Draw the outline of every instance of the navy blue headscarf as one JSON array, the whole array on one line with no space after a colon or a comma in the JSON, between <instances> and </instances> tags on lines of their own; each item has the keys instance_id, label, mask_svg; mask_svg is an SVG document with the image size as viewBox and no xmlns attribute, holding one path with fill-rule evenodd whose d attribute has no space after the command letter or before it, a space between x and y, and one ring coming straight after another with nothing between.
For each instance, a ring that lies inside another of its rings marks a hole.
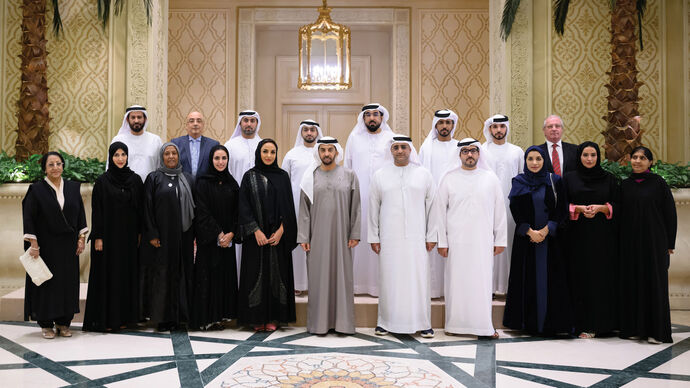
<instances>
[{"instance_id":1,"label":"navy blue headscarf","mask_svg":"<svg viewBox=\"0 0 690 388\"><path fill-rule=\"evenodd\" d=\"M512 179L512 186L509 194L509 198L531 193L543 186L551 186L551 180L556 181L561 178L554 174L548 174L545 164L547 156L545 152L541 147L533 145L526 150L523 157L525 161L523 169L523 173L518 175ZM535 151L539 153L544 161L541 169L536 173L529 170L526 160L528 154L533 151ZM549 175L553 175L550 178Z\"/></svg>"}]
</instances>

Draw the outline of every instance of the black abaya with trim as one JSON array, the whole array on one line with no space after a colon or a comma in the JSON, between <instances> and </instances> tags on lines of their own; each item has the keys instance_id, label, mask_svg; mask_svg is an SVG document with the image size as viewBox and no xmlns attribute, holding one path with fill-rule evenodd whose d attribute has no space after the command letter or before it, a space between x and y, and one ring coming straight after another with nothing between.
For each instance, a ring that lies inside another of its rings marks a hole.
<instances>
[{"instance_id":1,"label":"black abaya with trim","mask_svg":"<svg viewBox=\"0 0 690 388\"><path fill-rule=\"evenodd\" d=\"M564 180L567 198L570 204L580 205L601 204L611 204L612 215L609 220L604 213L597 213L592 219L580 214L578 220L568 220L565 234L565 245L569 282L574 310L575 326L576 332L609 333L618 328L618 308L617 303L619 266L617 220L622 214L618 205L620 197L620 189L615 177L607 172L596 178L588 178L577 171L566 173Z\"/></svg>"},{"instance_id":2,"label":"black abaya with trim","mask_svg":"<svg viewBox=\"0 0 690 388\"><path fill-rule=\"evenodd\" d=\"M64 207L60 209L55 190L43 179L30 185L22 204L24 234L36 235L41 257L54 276L37 287L26 275L24 310L24 320L51 321L79 313L79 260L76 254L79 232L86 227L85 211L80 191L80 183L63 179ZM30 243L25 241L24 250L29 249Z\"/></svg>"},{"instance_id":3,"label":"black abaya with trim","mask_svg":"<svg viewBox=\"0 0 690 388\"><path fill-rule=\"evenodd\" d=\"M240 233L243 239L239 294L238 319L240 324L288 323L296 320L292 258L291 252L296 246L297 229L290 180L286 172L277 168L266 173L255 167L245 173L240 188ZM278 246L266 245L259 247L253 233L259 228L269 238L279 227L282 223L284 232Z\"/></svg>"},{"instance_id":4,"label":"black abaya with trim","mask_svg":"<svg viewBox=\"0 0 690 388\"><path fill-rule=\"evenodd\" d=\"M563 224L567 215L567 205L562 180L556 178L553 186L542 186L531 192L510 198L510 209L516 224L513 243L508 291L503 322L505 326L513 329L524 330L530 333L546 335L571 332L573 321L565 264L560 242ZM539 244L532 243L527 233L528 229L539 230L546 225L550 226L547 238Z\"/></svg>"}]
</instances>

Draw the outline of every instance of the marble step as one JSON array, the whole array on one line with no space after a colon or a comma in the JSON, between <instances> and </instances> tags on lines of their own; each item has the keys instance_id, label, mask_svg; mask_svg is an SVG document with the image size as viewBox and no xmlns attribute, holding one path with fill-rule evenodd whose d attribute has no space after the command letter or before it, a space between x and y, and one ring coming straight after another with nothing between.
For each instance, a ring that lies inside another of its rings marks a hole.
<instances>
[{"instance_id":1,"label":"marble step","mask_svg":"<svg viewBox=\"0 0 690 388\"><path fill-rule=\"evenodd\" d=\"M24 288L22 287L5 295L0 298L0 321L23 321L24 297ZM355 327L375 327L377 319L378 299L367 295L357 295L355 298ZM437 328L443 328L445 318L444 303L442 299L433 299L431 306L431 317L432 327ZM306 326L307 307L308 295L296 296L296 305L297 321L292 326ZM502 320L505 303L503 300L495 300L492 304L492 316L495 328L502 328ZM74 322L82 322L87 292L87 283L80 283L80 313L75 315Z\"/></svg>"}]
</instances>

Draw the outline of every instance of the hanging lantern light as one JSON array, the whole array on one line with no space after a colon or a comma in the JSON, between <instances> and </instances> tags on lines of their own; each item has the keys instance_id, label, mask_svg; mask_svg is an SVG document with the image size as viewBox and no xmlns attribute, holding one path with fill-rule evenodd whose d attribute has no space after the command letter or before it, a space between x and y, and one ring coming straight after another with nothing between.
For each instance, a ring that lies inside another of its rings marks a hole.
<instances>
[{"instance_id":1,"label":"hanging lantern light","mask_svg":"<svg viewBox=\"0 0 690 388\"><path fill-rule=\"evenodd\" d=\"M331 8L327 8L327 1L323 0L323 5L319 10L319 17L315 23L299 27L299 65L298 88L308 90L338 90L349 89L352 85L350 75L350 45L351 33L349 27L335 23L330 18Z\"/></svg>"}]
</instances>

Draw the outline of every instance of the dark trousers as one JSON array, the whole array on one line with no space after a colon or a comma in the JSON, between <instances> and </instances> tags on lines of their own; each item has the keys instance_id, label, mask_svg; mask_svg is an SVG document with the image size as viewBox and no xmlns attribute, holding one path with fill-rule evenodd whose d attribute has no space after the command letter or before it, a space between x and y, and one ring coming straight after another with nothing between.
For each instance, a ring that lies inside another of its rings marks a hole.
<instances>
[{"instance_id":1,"label":"dark trousers","mask_svg":"<svg viewBox=\"0 0 690 388\"><path fill-rule=\"evenodd\" d=\"M56 325L65 326L69 327L72 319L73 319L74 315L73 314L71 315L57 318L53 320L42 321L42 320L37 321L39 326L42 328L53 328L54 324Z\"/></svg>"}]
</instances>

